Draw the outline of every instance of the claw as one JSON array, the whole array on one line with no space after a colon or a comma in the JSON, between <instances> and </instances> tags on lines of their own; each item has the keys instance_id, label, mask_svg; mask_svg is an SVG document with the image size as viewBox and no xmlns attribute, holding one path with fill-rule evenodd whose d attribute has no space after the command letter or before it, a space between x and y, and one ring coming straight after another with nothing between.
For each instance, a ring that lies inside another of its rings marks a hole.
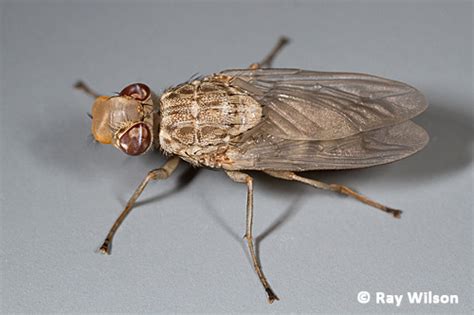
<instances>
[{"instance_id":1,"label":"claw","mask_svg":"<svg viewBox=\"0 0 474 315\"><path fill-rule=\"evenodd\" d=\"M271 304L275 301L277 300L278 302L279 298L276 295L272 290L271 288L266 288L265 291L267 292L268 298L268 303Z\"/></svg>"},{"instance_id":2,"label":"claw","mask_svg":"<svg viewBox=\"0 0 474 315\"><path fill-rule=\"evenodd\" d=\"M391 214L392 214L394 218L400 219L401 217L402 211L397 209L389 208L387 206L386 211Z\"/></svg>"},{"instance_id":3,"label":"claw","mask_svg":"<svg viewBox=\"0 0 474 315\"><path fill-rule=\"evenodd\" d=\"M104 241L104 242L97 251L102 254L106 255L110 255L111 251L111 243L107 240Z\"/></svg>"}]
</instances>

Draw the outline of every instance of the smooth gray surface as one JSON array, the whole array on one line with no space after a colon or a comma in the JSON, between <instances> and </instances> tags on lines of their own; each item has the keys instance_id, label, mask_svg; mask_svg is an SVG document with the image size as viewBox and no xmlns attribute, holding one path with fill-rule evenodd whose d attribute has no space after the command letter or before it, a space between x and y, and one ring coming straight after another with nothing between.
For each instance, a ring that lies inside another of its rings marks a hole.
<instances>
[{"instance_id":1,"label":"smooth gray surface","mask_svg":"<svg viewBox=\"0 0 474 315\"><path fill-rule=\"evenodd\" d=\"M260 2L152 4L148 3L77 2L67 4L34 2L1 3L1 210L2 312L361 312L470 312L472 308L473 113L472 80L472 3L466 2L375 3L371 2L294 2L274 4ZM430 132L431 142L423 152L394 164L359 171L310 173L310 177L347 185L386 204L406 210L400 221L348 198L257 175L255 186L255 234L260 239L259 248L263 268L281 301L269 306L253 271L241 238L245 225L245 187L231 182L222 171L201 170L188 185L180 185L180 175L187 172L183 165L172 179L149 186L139 207L117 233L112 256L105 257L94 252L137 184L149 170L164 161L157 153L130 159L111 147L96 145L88 142L90 98L71 88L76 79L84 79L100 92L111 93L134 81L145 81L157 91L188 79L194 73L206 74L232 67L243 67L260 59L283 33L293 40L277 60L275 66L365 72L407 82L424 91L431 103L429 110L416 120ZM394 305L358 304L356 297L360 290L398 294L419 291L459 295L459 305Z\"/></svg>"}]
</instances>

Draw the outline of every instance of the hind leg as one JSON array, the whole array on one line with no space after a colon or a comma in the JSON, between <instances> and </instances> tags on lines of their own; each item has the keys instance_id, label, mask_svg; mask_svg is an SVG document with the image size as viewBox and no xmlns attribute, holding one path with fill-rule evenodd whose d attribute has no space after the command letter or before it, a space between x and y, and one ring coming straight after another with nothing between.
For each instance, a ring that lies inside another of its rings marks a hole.
<instances>
[{"instance_id":1,"label":"hind leg","mask_svg":"<svg viewBox=\"0 0 474 315\"><path fill-rule=\"evenodd\" d=\"M277 178L301 182L309 185L316 188L337 192L354 198L366 204L376 208L389 214L396 218L400 218L402 211L388 207L370 199L358 193L343 185L337 184L329 184L321 182L316 180L303 177L298 175L293 172L287 171L268 171L270 170L264 172Z\"/></svg>"}]
</instances>

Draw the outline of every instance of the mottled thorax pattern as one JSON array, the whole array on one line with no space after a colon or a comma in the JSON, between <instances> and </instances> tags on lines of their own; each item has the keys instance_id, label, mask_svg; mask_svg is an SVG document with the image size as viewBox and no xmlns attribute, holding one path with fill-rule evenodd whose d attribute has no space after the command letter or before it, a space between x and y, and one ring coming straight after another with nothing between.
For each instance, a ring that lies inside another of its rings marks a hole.
<instances>
[{"instance_id":1,"label":"mottled thorax pattern","mask_svg":"<svg viewBox=\"0 0 474 315\"><path fill-rule=\"evenodd\" d=\"M254 99L239 89L228 84L228 80L217 77L211 77L181 85L171 89L164 93L161 98L161 118L159 139L161 148L166 152L178 155L193 164L210 166L215 167L219 163L232 139L253 127L261 120L262 112L261 105Z\"/></svg>"}]
</instances>

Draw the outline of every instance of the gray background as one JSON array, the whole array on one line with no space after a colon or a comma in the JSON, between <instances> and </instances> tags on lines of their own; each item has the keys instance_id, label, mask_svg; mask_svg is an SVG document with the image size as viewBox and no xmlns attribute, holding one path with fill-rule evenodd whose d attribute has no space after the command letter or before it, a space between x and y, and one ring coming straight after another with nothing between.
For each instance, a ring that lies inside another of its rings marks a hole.
<instances>
[{"instance_id":1,"label":"gray background","mask_svg":"<svg viewBox=\"0 0 474 315\"><path fill-rule=\"evenodd\" d=\"M472 144L473 136L472 59L472 4L468 2L336 2L236 2L122 3L21 1L1 4L1 210L2 311L7 312L234 312L468 312L472 310ZM400 221L348 198L255 174L255 228L263 268L281 301L269 306L245 251L242 240L245 224L245 186L231 182L222 171L202 170L192 178L184 164L170 180L149 185L136 211L127 219L115 238L113 255L106 257L94 252L141 178L164 161L157 153L138 158L127 157L110 146L94 145L88 138L91 99L70 87L79 77L107 95L134 81L146 82L157 92L188 79L194 73L206 74L233 67L244 67L264 56L282 33L293 40L276 61L275 66L365 72L400 80L415 86L426 94L432 106L416 120L431 134L431 142L423 152L394 164L356 171L309 173L311 177L330 182L346 184L375 199L406 211ZM356 297L360 290L398 294L416 290L459 295L459 305L392 305L358 304Z\"/></svg>"}]
</instances>

